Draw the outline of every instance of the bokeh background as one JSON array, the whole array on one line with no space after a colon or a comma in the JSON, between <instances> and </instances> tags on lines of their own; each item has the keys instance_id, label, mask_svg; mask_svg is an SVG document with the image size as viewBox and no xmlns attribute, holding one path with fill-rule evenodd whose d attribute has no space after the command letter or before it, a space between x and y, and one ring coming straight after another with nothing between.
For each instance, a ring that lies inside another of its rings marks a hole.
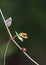
<instances>
[{"instance_id":1,"label":"bokeh background","mask_svg":"<svg viewBox=\"0 0 46 65\"><path fill-rule=\"evenodd\" d=\"M41 65L46 65L46 0L0 0L0 8L1 8L5 18L6 20L8 17L12 17L13 20L12 23L11 27L9 28L13 36L15 35L15 29L18 33L23 32L27 32L28 34L28 38L26 41L24 38L24 42L19 41L21 40L16 39L16 43L17 41L18 43L21 47L26 47L27 49L27 53L35 60ZM6 61L6 65L26 65L24 64L29 65L36 65L28 59L18 48L12 41L9 45L9 47L7 53ZM0 65L3 65L3 57L6 45L9 39L9 36L5 26L2 18L0 14Z\"/></svg>"}]
</instances>

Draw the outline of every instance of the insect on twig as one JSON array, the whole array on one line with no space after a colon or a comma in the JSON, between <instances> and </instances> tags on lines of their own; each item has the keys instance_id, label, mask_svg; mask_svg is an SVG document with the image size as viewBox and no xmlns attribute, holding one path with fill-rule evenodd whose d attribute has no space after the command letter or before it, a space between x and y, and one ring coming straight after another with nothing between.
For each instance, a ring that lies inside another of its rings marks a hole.
<instances>
[{"instance_id":1,"label":"insect on twig","mask_svg":"<svg viewBox=\"0 0 46 65\"><path fill-rule=\"evenodd\" d=\"M17 36L19 40L20 39L22 41L24 40L21 38L27 38L27 34L26 37L24 34L26 33L22 33L18 34L15 30L16 34L17 35L13 37L9 29L9 25L10 27L11 23L10 21L10 25L9 22L7 22L8 20L11 21L8 19L5 20L4 16L0 8L0 13L4 22L5 25L7 30L10 37L10 39L6 47L6 49L4 55L4 65L5 65L5 60L8 47L9 44L11 40L15 43L15 44L25 55L25 57L26 55L28 59L29 58L34 64L39 65L36 61L31 58L26 52L26 48L21 48L18 43L13 39ZM11 20L12 22L12 18L10 18ZM22 34L23 34L23 35L22 36Z\"/></svg>"}]
</instances>

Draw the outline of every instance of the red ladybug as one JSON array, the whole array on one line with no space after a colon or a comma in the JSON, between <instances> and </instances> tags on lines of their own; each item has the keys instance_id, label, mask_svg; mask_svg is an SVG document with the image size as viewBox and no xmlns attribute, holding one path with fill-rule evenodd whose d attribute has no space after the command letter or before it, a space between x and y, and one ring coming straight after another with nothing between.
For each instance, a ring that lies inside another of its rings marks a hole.
<instances>
[{"instance_id":1,"label":"red ladybug","mask_svg":"<svg viewBox=\"0 0 46 65\"><path fill-rule=\"evenodd\" d=\"M23 51L21 52L27 52L27 49L25 48L20 49Z\"/></svg>"},{"instance_id":2,"label":"red ladybug","mask_svg":"<svg viewBox=\"0 0 46 65\"><path fill-rule=\"evenodd\" d=\"M25 37L27 36L27 33L25 33L21 34Z\"/></svg>"}]
</instances>

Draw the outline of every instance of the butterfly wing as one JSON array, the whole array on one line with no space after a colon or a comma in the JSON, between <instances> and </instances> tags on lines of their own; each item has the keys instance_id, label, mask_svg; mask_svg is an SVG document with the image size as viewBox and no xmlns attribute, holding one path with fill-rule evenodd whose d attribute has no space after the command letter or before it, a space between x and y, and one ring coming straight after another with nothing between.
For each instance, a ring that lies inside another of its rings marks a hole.
<instances>
[{"instance_id":1,"label":"butterfly wing","mask_svg":"<svg viewBox=\"0 0 46 65\"><path fill-rule=\"evenodd\" d=\"M10 16L7 20L6 18L6 23L8 27L10 27L12 23L12 18Z\"/></svg>"}]
</instances>

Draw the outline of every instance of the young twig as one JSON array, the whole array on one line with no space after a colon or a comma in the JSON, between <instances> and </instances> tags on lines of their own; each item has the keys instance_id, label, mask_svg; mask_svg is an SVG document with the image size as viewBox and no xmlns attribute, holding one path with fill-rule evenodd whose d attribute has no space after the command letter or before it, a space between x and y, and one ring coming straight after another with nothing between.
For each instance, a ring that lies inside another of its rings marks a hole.
<instances>
[{"instance_id":1,"label":"young twig","mask_svg":"<svg viewBox=\"0 0 46 65\"><path fill-rule=\"evenodd\" d=\"M4 63L3 64L5 65L6 56L9 44L10 44L11 38L10 38L6 46L4 54ZM17 36L15 35L13 38L15 38Z\"/></svg>"},{"instance_id":2,"label":"young twig","mask_svg":"<svg viewBox=\"0 0 46 65\"><path fill-rule=\"evenodd\" d=\"M7 43L4 55L4 65L5 65L5 63L6 55L9 44L11 40L9 39L8 43Z\"/></svg>"},{"instance_id":3,"label":"young twig","mask_svg":"<svg viewBox=\"0 0 46 65\"><path fill-rule=\"evenodd\" d=\"M17 44L12 35L6 23L5 19L1 10L0 8L0 12L4 22L7 30L10 37L17 47L21 50L22 48ZM34 63L37 65L39 65L36 61L31 58L26 52L23 52L27 57L28 58ZM5 63L4 62L4 64L5 64Z\"/></svg>"}]
</instances>

